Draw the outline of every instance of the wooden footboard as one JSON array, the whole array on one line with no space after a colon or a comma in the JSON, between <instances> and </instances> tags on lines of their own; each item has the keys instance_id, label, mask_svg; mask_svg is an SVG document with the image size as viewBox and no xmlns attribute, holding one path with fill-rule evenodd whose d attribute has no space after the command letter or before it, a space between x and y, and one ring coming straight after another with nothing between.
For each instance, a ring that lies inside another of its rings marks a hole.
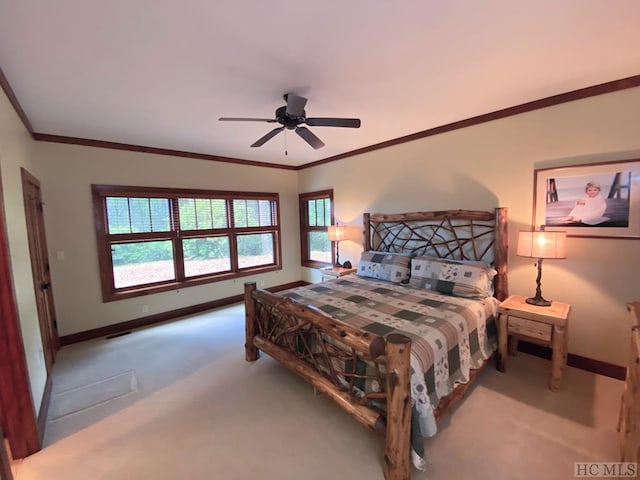
<instances>
[{"instance_id":1,"label":"wooden footboard","mask_svg":"<svg viewBox=\"0 0 640 480\"><path fill-rule=\"evenodd\" d=\"M343 409L362 424L385 437L384 474L387 480L405 480L410 478L410 431L411 417L410 358L411 342L408 337L396 334L390 335L385 339L377 335L359 330L333 318L316 308L257 289L254 282L245 283L246 340L245 349L246 361L256 361L261 349L299 375L321 392L331 398Z\"/></svg>"}]
</instances>

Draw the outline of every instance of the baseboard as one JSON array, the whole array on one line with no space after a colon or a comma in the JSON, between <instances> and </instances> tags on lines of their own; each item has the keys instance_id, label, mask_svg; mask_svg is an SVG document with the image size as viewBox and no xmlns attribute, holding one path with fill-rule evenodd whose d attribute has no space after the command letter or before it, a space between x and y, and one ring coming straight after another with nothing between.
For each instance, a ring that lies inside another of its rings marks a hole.
<instances>
[{"instance_id":1,"label":"baseboard","mask_svg":"<svg viewBox=\"0 0 640 480\"><path fill-rule=\"evenodd\" d=\"M625 367L597 360L569 353L567 360L567 365L576 368L624 381L626 377L626 369ZM551 348L520 340L518 343L518 350L541 358L551 359Z\"/></svg>"},{"instance_id":2,"label":"baseboard","mask_svg":"<svg viewBox=\"0 0 640 480\"><path fill-rule=\"evenodd\" d=\"M245 296L241 294L212 301L164 312L110 325L68 335L60 336L60 345L64 346L84 341L107 336L115 335L135 329L140 328L194 314L242 302ZM272 287L266 289L272 293L309 284L309 282L303 281L297 281Z\"/></svg>"},{"instance_id":3,"label":"baseboard","mask_svg":"<svg viewBox=\"0 0 640 480\"><path fill-rule=\"evenodd\" d=\"M47 374L47 377L43 394L40 408L37 420L37 427L41 445L44 445L44 438L45 430L50 403L52 392L52 382L51 375Z\"/></svg>"}]
</instances>

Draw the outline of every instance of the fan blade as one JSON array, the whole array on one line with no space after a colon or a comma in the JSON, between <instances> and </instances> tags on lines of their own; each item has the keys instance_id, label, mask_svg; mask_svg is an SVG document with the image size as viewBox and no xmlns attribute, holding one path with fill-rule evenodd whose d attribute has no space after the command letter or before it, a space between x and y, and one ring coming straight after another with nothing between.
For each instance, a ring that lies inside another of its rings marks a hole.
<instances>
[{"instance_id":1,"label":"fan blade","mask_svg":"<svg viewBox=\"0 0 640 480\"><path fill-rule=\"evenodd\" d=\"M305 123L310 126L322 126L341 127L358 128L362 125L360 119L354 118L306 118Z\"/></svg>"},{"instance_id":2,"label":"fan blade","mask_svg":"<svg viewBox=\"0 0 640 480\"><path fill-rule=\"evenodd\" d=\"M232 117L221 117L217 120L222 121L250 121L265 122L274 123L277 121L274 119L252 118Z\"/></svg>"},{"instance_id":3,"label":"fan blade","mask_svg":"<svg viewBox=\"0 0 640 480\"><path fill-rule=\"evenodd\" d=\"M291 116L296 117L301 117L304 113L304 108L307 102L307 98L297 96L289 92L286 96L287 105L286 108L286 113Z\"/></svg>"},{"instance_id":4,"label":"fan blade","mask_svg":"<svg viewBox=\"0 0 640 480\"><path fill-rule=\"evenodd\" d=\"M295 132L307 142L311 146L315 149L323 148L325 145L318 137L305 127L296 127Z\"/></svg>"},{"instance_id":5,"label":"fan blade","mask_svg":"<svg viewBox=\"0 0 640 480\"><path fill-rule=\"evenodd\" d=\"M259 147L261 146L276 135L286 128L283 126L284 127L279 127L272 130L255 142L250 146L252 147Z\"/></svg>"}]
</instances>

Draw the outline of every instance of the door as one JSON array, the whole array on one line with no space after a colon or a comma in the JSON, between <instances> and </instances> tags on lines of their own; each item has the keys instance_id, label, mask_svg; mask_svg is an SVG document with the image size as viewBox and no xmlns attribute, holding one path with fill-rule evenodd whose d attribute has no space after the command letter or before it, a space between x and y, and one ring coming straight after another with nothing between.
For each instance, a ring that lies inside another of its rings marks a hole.
<instances>
[{"instance_id":1,"label":"door","mask_svg":"<svg viewBox=\"0 0 640 480\"><path fill-rule=\"evenodd\" d=\"M26 222L31 263L38 315L47 373L50 373L54 362L56 352L59 348L59 342L51 282L50 269L44 224L44 205L42 198L40 184L38 179L25 170L21 168Z\"/></svg>"}]
</instances>

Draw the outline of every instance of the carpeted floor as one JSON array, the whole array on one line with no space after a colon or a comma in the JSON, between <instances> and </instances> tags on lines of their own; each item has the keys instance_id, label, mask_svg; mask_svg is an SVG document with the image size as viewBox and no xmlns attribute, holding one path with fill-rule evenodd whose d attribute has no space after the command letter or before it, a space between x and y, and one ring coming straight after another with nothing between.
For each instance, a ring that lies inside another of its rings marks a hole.
<instances>
[{"instance_id":1,"label":"carpeted floor","mask_svg":"<svg viewBox=\"0 0 640 480\"><path fill-rule=\"evenodd\" d=\"M244 315L242 306L233 306L109 339L100 339L62 348L53 371L53 392L43 451L16 463L16 480L69 480L262 479L382 479L382 439L365 429L323 396L316 396L310 386L266 356L254 363L244 362ZM547 390L550 362L521 353L510 361L507 374L488 367L453 414L442 419L437 436L426 440L428 472L412 471L412 479L448 480L467 479L573 479L573 462L618 461L619 437L616 427L623 382L567 367L559 393Z\"/></svg>"}]
</instances>

